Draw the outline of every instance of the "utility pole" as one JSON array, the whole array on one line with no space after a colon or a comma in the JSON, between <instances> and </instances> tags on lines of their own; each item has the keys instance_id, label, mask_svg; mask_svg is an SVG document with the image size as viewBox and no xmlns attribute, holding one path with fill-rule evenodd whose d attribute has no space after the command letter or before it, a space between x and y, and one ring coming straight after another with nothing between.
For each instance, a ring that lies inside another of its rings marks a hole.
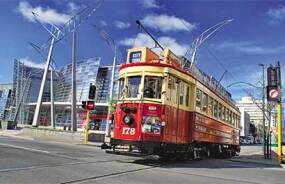
<instances>
[{"instance_id":1,"label":"utility pole","mask_svg":"<svg viewBox=\"0 0 285 184\"><path fill-rule=\"evenodd\" d=\"M263 146L264 158L267 158L266 145L266 139L267 141L266 136L265 121L265 81L264 68L264 64L260 64L258 65L262 67L262 105L263 121L262 119L263 123Z\"/></svg>"},{"instance_id":2,"label":"utility pole","mask_svg":"<svg viewBox=\"0 0 285 184\"><path fill-rule=\"evenodd\" d=\"M112 70L111 83L110 93L109 96L110 102L111 104L109 105L108 112L108 116L109 118L106 126L106 137L110 137L111 135L111 130L112 118L111 120L110 116L112 116L111 110L112 106L111 108L113 101L114 81L115 75L116 59L117 46L115 44L114 46L114 54Z\"/></svg>"},{"instance_id":3,"label":"utility pole","mask_svg":"<svg viewBox=\"0 0 285 184\"><path fill-rule=\"evenodd\" d=\"M73 34L72 51L72 89L71 106L71 128L73 132L77 131L77 112L76 105L77 101L76 96L76 31L74 31Z\"/></svg>"},{"instance_id":4,"label":"utility pole","mask_svg":"<svg viewBox=\"0 0 285 184\"><path fill-rule=\"evenodd\" d=\"M51 112L51 124L52 128L55 128L54 113L54 97L53 82L53 70L51 66L50 68L50 91L51 99L50 97L51 105L51 110L50 108Z\"/></svg>"},{"instance_id":5,"label":"utility pole","mask_svg":"<svg viewBox=\"0 0 285 184\"><path fill-rule=\"evenodd\" d=\"M46 80L48 71L50 65L53 49L55 42L57 42L63 39L67 34L75 32L78 27L84 22L86 22L93 13L101 6L102 2L102 0L97 0L94 7L91 8L87 7L82 10L78 13L72 17L65 23L63 27L58 27L51 23L45 24L44 24L38 19L39 15L38 15L34 12L32 12L35 17L36 22L38 22L51 36L51 40L49 48L48 56L47 56L45 68L38 97L35 111L32 125L37 127L40 113L40 111L42 100L43 93Z\"/></svg>"}]
</instances>

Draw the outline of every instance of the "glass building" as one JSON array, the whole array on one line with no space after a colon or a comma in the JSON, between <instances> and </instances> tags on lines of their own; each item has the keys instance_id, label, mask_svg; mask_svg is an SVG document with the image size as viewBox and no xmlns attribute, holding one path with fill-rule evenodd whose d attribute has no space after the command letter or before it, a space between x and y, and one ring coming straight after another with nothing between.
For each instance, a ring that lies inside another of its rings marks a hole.
<instances>
[{"instance_id":1,"label":"glass building","mask_svg":"<svg viewBox=\"0 0 285 184\"><path fill-rule=\"evenodd\" d=\"M104 131L105 129L108 110L109 92L111 84L112 66L100 66L101 58L97 57L77 62L76 69L76 82L77 118L78 128L81 128L83 123L85 122L86 114L85 110L81 108L82 101L88 100L89 87L91 83L96 85L96 95L95 110L91 111L90 117L91 119L91 129L101 130ZM14 73L13 77L14 81L13 90L14 98L13 98L15 109L18 107L19 111L13 110L13 117L16 117L18 123L25 124L32 124L33 118L42 78L44 71L43 69L25 65L22 61L15 60L14 65ZM55 113L55 127L61 127L70 128L71 124L71 103L72 81L71 82L72 65L68 64L61 69L62 70L53 71L54 101ZM50 126L50 105L51 107L50 98L50 76L51 72L49 71L46 83L45 82L44 94L40 111L39 126ZM118 75L118 67L116 67L115 78L115 82ZM113 89L116 90L116 84Z\"/></svg>"},{"instance_id":2,"label":"glass building","mask_svg":"<svg viewBox=\"0 0 285 184\"><path fill-rule=\"evenodd\" d=\"M13 84L0 84L0 121L3 120L7 119L9 115L9 113L8 113L10 109L11 104L11 100L12 94Z\"/></svg>"}]
</instances>

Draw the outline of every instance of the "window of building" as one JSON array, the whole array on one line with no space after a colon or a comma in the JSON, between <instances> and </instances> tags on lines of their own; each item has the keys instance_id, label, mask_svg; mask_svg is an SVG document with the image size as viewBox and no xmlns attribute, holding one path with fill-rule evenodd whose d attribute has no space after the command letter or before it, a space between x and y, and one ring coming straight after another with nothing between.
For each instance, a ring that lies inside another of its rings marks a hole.
<instances>
[{"instance_id":1,"label":"window of building","mask_svg":"<svg viewBox=\"0 0 285 184\"><path fill-rule=\"evenodd\" d=\"M141 83L141 76L132 76L128 77L127 93L128 91L127 96L129 98L138 98L139 96L139 87Z\"/></svg>"},{"instance_id":2,"label":"window of building","mask_svg":"<svg viewBox=\"0 0 285 184\"><path fill-rule=\"evenodd\" d=\"M202 112L208 113L208 95L205 93L203 93L202 96Z\"/></svg>"},{"instance_id":3,"label":"window of building","mask_svg":"<svg viewBox=\"0 0 285 184\"><path fill-rule=\"evenodd\" d=\"M162 77L152 76L145 76L144 85L144 97L149 98L156 98L160 99L161 98L162 82Z\"/></svg>"},{"instance_id":4,"label":"window of building","mask_svg":"<svg viewBox=\"0 0 285 184\"><path fill-rule=\"evenodd\" d=\"M201 103L202 95L202 91L197 88L196 93L196 110L197 110L201 111Z\"/></svg>"},{"instance_id":5,"label":"window of building","mask_svg":"<svg viewBox=\"0 0 285 184\"><path fill-rule=\"evenodd\" d=\"M214 101L214 111L213 109L214 113L214 117L218 118L218 103L215 99Z\"/></svg>"}]
</instances>

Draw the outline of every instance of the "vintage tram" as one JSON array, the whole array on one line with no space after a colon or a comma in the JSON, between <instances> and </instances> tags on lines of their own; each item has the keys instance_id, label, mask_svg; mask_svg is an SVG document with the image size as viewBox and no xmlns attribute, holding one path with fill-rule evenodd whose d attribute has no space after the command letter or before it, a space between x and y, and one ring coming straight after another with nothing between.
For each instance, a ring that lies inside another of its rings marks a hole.
<instances>
[{"instance_id":1,"label":"vintage tram","mask_svg":"<svg viewBox=\"0 0 285 184\"><path fill-rule=\"evenodd\" d=\"M115 150L117 145L129 145L137 148L144 153L165 156L182 154L194 158L205 156L224 156L229 157L239 152L239 131L240 113L229 93L213 77L209 77L195 66L189 71L182 68L182 58L177 57L170 49L164 49L160 56L147 47L129 49L126 64L122 64L119 71L118 92L118 98L115 109L113 135L111 139L111 145Z\"/></svg>"}]
</instances>

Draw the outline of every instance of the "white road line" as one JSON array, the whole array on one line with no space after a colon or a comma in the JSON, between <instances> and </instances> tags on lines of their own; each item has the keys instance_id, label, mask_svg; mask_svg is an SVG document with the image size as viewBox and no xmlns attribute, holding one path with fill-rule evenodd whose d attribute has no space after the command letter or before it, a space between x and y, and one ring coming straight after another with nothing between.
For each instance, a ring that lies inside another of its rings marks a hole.
<instances>
[{"instance_id":1,"label":"white road line","mask_svg":"<svg viewBox=\"0 0 285 184\"><path fill-rule=\"evenodd\" d=\"M50 154L51 152L43 150L36 149L25 147L13 145L10 144L0 143L0 146L5 146L13 148L26 150L29 151L38 152L43 153Z\"/></svg>"}]
</instances>

